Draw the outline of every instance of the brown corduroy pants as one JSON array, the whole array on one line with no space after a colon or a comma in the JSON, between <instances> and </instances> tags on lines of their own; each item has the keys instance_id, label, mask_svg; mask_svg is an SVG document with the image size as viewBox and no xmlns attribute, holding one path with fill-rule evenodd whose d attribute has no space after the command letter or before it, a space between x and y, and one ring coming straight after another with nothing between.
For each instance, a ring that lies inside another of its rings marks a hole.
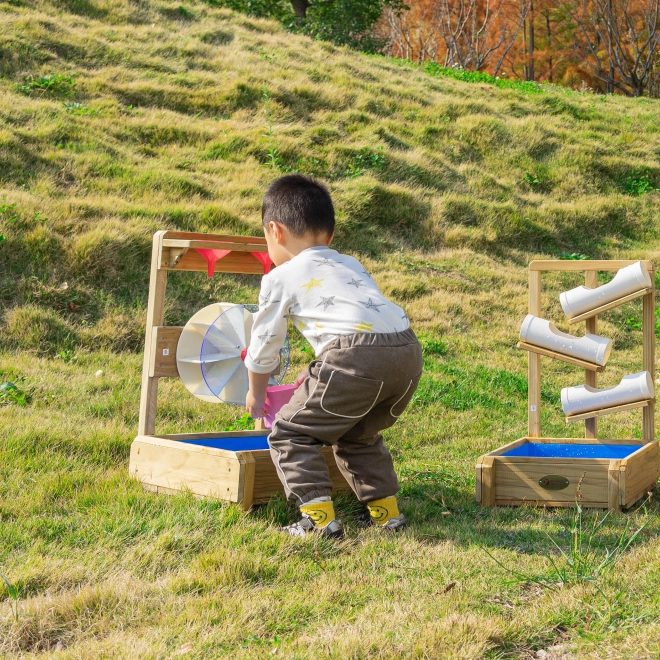
<instances>
[{"instance_id":1,"label":"brown corduroy pants","mask_svg":"<svg viewBox=\"0 0 660 660\"><path fill-rule=\"evenodd\" d=\"M339 468L360 501L367 502L395 495L399 487L391 456L384 444L380 431L393 425L409 403L417 387L422 371L421 347L413 331L409 329L402 332L384 334L364 333L340 337L328 346L322 356L310 364L308 377L277 415L269 439L272 457L288 498L301 505L317 497L332 495L332 484L325 461L319 450L320 445L331 445Z\"/></svg>"}]
</instances>

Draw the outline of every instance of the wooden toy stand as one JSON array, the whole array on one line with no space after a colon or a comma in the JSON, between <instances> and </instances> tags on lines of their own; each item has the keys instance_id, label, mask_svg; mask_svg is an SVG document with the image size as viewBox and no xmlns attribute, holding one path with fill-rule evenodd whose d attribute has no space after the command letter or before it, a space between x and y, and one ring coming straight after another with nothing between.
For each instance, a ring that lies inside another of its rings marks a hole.
<instances>
[{"instance_id":1,"label":"wooden toy stand","mask_svg":"<svg viewBox=\"0 0 660 660\"><path fill-rule=\"evenodd\" d=\"M241 442L270 434L258 422L254 431L179 434L163 435L155 433L158 386L159 378L179 376L176 358L178 340L183 328L163 326L165 296L168 271L219 272L261 275L265 270L267 247L264 238L167 231L159 231L154 235L150 277L138 434L131 446L129 470L149 490L166 493L185 491L201 496L210 496L241 504L245 510L254 504L267 502L276 493L283 491L268 449L221 449L199 443L225 439L230 444L240 447ZM349 489L336 464L331 447L322 447L321 451L325 457L335 489Z\"/></svg>"},{"instance_id":2,"label":"wooden toy stand","mask_svg":"<svg viewBox=\"0 0 660 660\"><path fill-rule=\"evenodd\" d=\"M585 384L597 387L597 373L605 369L521 342L518 347L529 351L528 382L528 435L479 458L476 468L476 499L484 506L533 504L547 506L571 506L579 496L582 505L613 510L628 508L654 488L660 475L660 451L654 437L654 415L655 401L645 401L568 417L567 422L585 420L585 438L543 438L541 431L541 355L557 359L585 368ZM547 261L531 261L529 268L529 313L541 318L541 274L546 271L565 272L585 271L585 285L590 288L598 287L598 271L615 271L637 262L629 261ZM585 321L587 333L597 334L597 319L599 314L636 298L643 297L643 369L649 372L655 382L655 291L651 288L625 297L569 320L571 324ZM643 420L642 439L598 439L597 417L642 407ZM503 455L513 451L523 453L523 446L530 443L551 446L561 445L566 451L551 456L531 455ZM571 445L601 445L587 450L596 456L607 453L607 446L615 458L603 457L570 458ZM654 267L651 261L643 261L645 265L654 283ZM623 457L617 455L616 445L620 446Z\"/></svg>"}]
</instances>

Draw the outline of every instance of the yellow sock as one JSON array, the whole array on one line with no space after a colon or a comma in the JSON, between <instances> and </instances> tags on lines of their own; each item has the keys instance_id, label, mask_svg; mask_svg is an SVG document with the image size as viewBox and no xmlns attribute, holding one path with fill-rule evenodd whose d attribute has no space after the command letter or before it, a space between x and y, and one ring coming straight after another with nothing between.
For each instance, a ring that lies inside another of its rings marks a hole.
<instances>
[{"instance_id":1,"label":"yellow sock","mask_svg":"<svg viewBox=\"0 0 660 660\"><path fill-rule=\"evenodd\" d=\"M335 519L335 513L333 503L332 501L327 501L301 505L300 510L301 512L310 516L316 527L321 528L326 526Z\"/></svg>"},{"instance_id":2,"label":"yellow sock","mask_svg":"<svg viewBox=\"0 0 660 660\"><path fill-rule=\"evenodd\" d=\"M386 523L389 519L399 517L399 511L397 501L395 496L391 496L389 497L373 501L367 504L369 512L373 521L377 524L382 525Z\"/></svg>"}]
</instances>

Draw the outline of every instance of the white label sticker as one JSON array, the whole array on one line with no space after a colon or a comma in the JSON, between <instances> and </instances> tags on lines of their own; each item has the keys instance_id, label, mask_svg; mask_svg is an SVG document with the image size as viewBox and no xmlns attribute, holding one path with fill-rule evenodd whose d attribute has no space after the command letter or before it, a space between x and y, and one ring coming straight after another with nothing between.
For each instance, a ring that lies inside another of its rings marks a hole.
<instances>
[{"instance_id":1,"label":"white label sticker","mask_svg":"<svg viewBox=\"0 0 660 660\"><path fill-rule=\"evenodd\" d=\"M164 351L162 352L163 356L168 356L169 354L169 349L166 348L162 350Z\"/></svg>"},{"instance_id":2,"label":"white label sticker","mask_svg":"<svg viewBox=\"0 0 660 660\"><path fill-rule=\"evenodd\" d=\"M535 405L531 405L530 407L530 411L532 412L536 412L537 409Z\"/></svg>"}]
</instances>

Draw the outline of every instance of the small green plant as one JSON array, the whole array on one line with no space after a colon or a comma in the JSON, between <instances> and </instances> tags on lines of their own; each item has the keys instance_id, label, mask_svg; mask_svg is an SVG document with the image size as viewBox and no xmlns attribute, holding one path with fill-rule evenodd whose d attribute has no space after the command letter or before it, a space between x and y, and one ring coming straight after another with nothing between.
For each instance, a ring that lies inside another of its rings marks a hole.
<instances>
[{"instance_id":1,"label":"small green plant","mask_svg":"<svg viewBox=\"0 0 660 660\"><path fill-rule=\"evenodd\" d=\"M16 90L20 93L27 95L31 95L35 93L56 95L69 96L74 94L75 82L73 76L54 73L50 75L38 77L31 75L26 76L24 83L15 85Z\"/></svg>"},{"instance_id":2,"label":"small green plant","mask_svg":"<svg viewBox=\"0 0 660 660\"><path fill-rule=\"evenodd\" d=\"M660 191L660 188L655 187L650 175L649 172L639 171L634 171L625 178L620 181L621 184L625 193L632 196L640 196L648 193Z\"/></svg>"},{"instance_id":3,"label":"small green plant","mask_svg":"<svg viewBox=\"0 0 660 660\"><path fill-rule=\"evenodd\" d=\"M523 179L523 181L531 187L535 187L541 184L541 180L535 175L529 172L525 172Z\"/></svg>"},{"instance_id":4,"label":"small green plant","mask_svg":"<svg viewBox=\"0 0 660 660\"><path fill-rule=\"evenodd\" d=\"M0 573L0 577L1 577L7 589L9 596L11 599L11 603L10 605L14 619L18 620L19 616L18 609L18 603L19 599L18 588L10 582L8 578L4 574Z\"/></svg>"},{"instance_id":5,"label":"small green plant","mask_svg":"<svg viewBox=\"0 0 660 660\"><path fill-rule=\"evenodd\" d=\"M589 260L590 258L589 256L584 254L572 252L563 252L558 255L559 260L579 260L577 261Z\"/></svg>"},{"instance_id":6,"label":"small green plant","mask_svg":"<svg viewBox=\"0 0 660 660\"><path fill-rule=\"evenodd\" d=\"M635 330L642 330L643 325L641 319L636 317L629 317L624 320L624 324L629 328Z\"/></svg>"},{"instance_id":7,"label":"small green plant","mask_svg":"<svg viewBox=\"0 0 660 660\"><path fill-rule=\"evenodd\" d=\"M643 330L643 324L642 319L636 316L625 318L624 322L625 326L633 330ZM660 308L655 310L655 334L660 337Z\"/></svg>"},{"instance_id":8,"label":"small green plant","mask_svg":"<svg viewBox=\"0 0 660 660\"><path fill-rule=\"evenodd\" d=\"M63 363L72 363L77 361L77 357L72 350L64 349L59 352L56 356L56 359L60 359Z\"/></svg>"},{"instance_id":9,"label":"small green plant","mask_svg":"<svg viewBox=\"0 0 660 660\"><path fill-rule=\"evenodd\" d=\"M17 405L21 407L25 407L29 403L30 399L29 395L14 383L10 381L7 381L0 384L0 405Z\"/></svg>"},{"instance_id":10,"label":"small green plant","mask_svg":"<svg viewBox=\"0 0 660 660\"><path fill-rule=\"evenodd\" d=\"M272 61L276 59L278 54L274 53L268 53L262 48L260 48L259 52L259 56L268 61Z\"/></svg>"},{"instance_id":11,"label":"small green plant","mask_svg":"<svg viewBox=\"0 0 660 660\"><path fill-rule=\"evenodd\" d=\"M428 356L434 355L437 356L441 356L446 355L448 349L446 343L440 339L428 338L423 338L421 341L423 355Z\"/></svg>"},{"instance_id":12,"label":"small green plant","mask_svg":"<svg viewBox=\"0 0 660 660\"><path fill-rule=\"evenodd\" d=\"M17 203L11 203L7 202L7 197L2 197L2 203L0 203L0 215L5 222L13 223L18 220L18 216L16 212L18 205Z\"/></svg>"},{"instance_id":13,"label":"small green plant","mask_svg":"<svg viewBox=\"0 0 660 660\"><path fill-rule=\"evenodd\" d=\"M353 158L348 164L344 173L347 177L355 178L363 174L369 170L382 170L385 166L384 148L381 144L375 152L366 147L362 148Z\"/></svg>"},{"instance_id":14,"label":"small green plant","mask_svg":"<svg viewBox=\"0 0 660 660\"><path fill-rule=\"evenodd\" d=\"M254 429L254 422L253 418L248 414L250 413L246 413L237 420L236 420L229 426L224 429L224 431L233 431L250 430Z\"/></svg>"},{"instance_id":15,"label":"small green plant","mask_svg":"<svg viewBox=\"0 0 660 660\"><path fill-rule=\"evenodd\" d=\"M272 98L265 85L262 90L262 100L264 112L266 116L266 123L264 135L267 141L267 147L265 160L263 164L268 167L279 170L283 168L283 162L277 145L274 138L274 130L272 108Z\"/></svg>"},{"instance_id":16,"label":"small green plant","mask_svg":"<svg viewBox=\"0 0 660 660\"><path fill-rule=\"evenodd\" d=\"M80 116L97 116L99 111L89 108L81 103L75 102L64 102L65 111L69 114L72 114Z\"/></svg>"}]
</instances>

